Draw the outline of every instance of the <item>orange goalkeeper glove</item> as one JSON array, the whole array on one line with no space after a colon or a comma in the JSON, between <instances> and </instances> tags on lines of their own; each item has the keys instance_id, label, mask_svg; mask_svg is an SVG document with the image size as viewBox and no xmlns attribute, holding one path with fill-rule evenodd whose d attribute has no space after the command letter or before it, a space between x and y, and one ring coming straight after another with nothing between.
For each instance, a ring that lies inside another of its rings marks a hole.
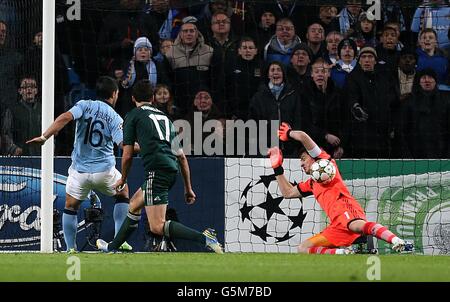
<instances>
[{"instance_id":1,"label":"orange goalkeeper glove","mask_svg":"<svg viewBox=\"0 0 450 302\"><path fill-rule=\"evenodd\" d=\"M283 162L283 160L282 151L277 147L273 147L268 150L268 154L270 158L272 169L273 167L276 176L281 175L284 173L284 170L282 166Z\"/></svg>"},{"instance_id":2,"label":"orange goalkeeper glove","mask_svg":"<svg viewBox=\"0 0 450 302\"><path fill-rule=\"evenodd\" d=\"M290 132L292 131L291 126L287 123L283 122L280 126L278 132L278 136L281 141L288 141L290 138Z\"/></svg>"}]
</instances>

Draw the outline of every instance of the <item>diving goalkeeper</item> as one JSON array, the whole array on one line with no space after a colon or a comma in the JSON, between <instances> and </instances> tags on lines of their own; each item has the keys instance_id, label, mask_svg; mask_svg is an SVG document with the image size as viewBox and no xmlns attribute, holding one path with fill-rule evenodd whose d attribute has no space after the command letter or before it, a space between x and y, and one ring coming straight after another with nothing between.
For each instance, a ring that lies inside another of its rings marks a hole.
<instances>
[{"instance_id":1,"label":"diving goalkeeper","mask_svg":"<svg viewBox=\"0 0 450 302\"><path fill-rule=\"evenodd\" d=\"M350 254L354 252L350 247L356 239L362 235L372 235L391 244L394 251L411 251L413 246L398 237L385 227L375 222L368 222L364 211L355 198L351 195L340 174L336 163L329 154L319 148L315 142L304 131L293 131L288 124L282 123L278 131L279 138L283 141L293 139L301 142L304 148L300 152L301 167L306 174L310 174L312 164L319 159L329 159L336 168L336 176L328 183L318 183L311 178L294 186L285 178L282 165L283 161L281 150L277 147L269 149L268 154L280 189L284 198L297 198L313 195L330 220L330 225L320 233L299 244L298 253L319 254Z\"/></svg>"}]
</instances>

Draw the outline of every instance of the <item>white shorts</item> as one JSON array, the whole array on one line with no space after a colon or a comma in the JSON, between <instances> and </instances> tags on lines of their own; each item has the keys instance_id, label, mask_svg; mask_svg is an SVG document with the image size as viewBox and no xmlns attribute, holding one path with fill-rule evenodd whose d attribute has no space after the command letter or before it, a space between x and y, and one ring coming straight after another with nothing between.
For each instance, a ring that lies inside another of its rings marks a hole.
<instances>
[{"instance_id":1,"label":"white shorts","mask_svg":"<svg viewBox=\"0 0 450 302\"><path fill-rule=\"evenodd\" d=\"M97 191L108 196L113 196L117 194L114 185L121 177L121 173L114 167L108 171L96 173L80 173L70 167L68 171L69 175L67 180L66 189L66 193L78 200L82 201L86 199L88 195L91 190Z\"/></svg>"}]
</instances>

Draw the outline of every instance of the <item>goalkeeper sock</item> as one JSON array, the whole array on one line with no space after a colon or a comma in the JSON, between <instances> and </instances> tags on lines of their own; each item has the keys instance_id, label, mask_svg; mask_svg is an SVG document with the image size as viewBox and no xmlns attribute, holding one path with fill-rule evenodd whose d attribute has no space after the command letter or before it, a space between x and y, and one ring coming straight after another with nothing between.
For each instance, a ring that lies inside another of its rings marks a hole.
<instances>
[{"instance_id":1,"label":"goalkeeper sock","mask_svg":"<svg viewBox=\"0 0 450 302\"><path fill-rule=\"evenodd\" d=\"M385 227L375 222L366 222L366 223L363 227L363 233L366 235L370 235L374 236L379 239L381 239L389 243L392 243L392 240L397 236L390 231Z\"/></svg>"},{"instance_id":2,"label":"goalkeeper sock","mask_svg":"<svg viewBox=\"0 0 450 302\"><path fill-rule=\"evenodd\" d=\"M321 247L313 247L308 249L308 254L338 254L337 251L340 250L344 250L342 249L331 248ZM343 254L342 252L341 254Z\"/></svg>"},{"instance_id":3,"label":"goalkeeper sock","mask_svg":"<svg viewBox=\"0 0 450 302\"><path fill-rule=\"evenodd\" d=\"M165 222L164 227L164 235L170 238L171 239L185 239L198 242L205 245L206 241L205 237L202 233L190 228L185 226L182 224L175 221L170 221L170 220Z\"/></svg>"},{"instance_id":4,"label":"goalkeeper sock","mask_svg":"<svg viewBox=\"0 0 450 302\"><path fill-rule=\"evenodd\" d=\"M116 198L116 202L114 206L113 215L115 227L115 236L117 235L119 231L121 226L125 220L127 216L129 204L129 200L124 198Z\"/></svg>"},{"instance_id":5,"label":"goalkeeper sock","mask_svg":"<svg viewBox=\"0 0 450 302\"><path fill-rule=\"evenodd\" d=\"M136 215L129 212L128 212L126 217L119 230L117 234L111 243L108 244L108 251L113 251L118 250L118 248L122 245L138 226L141 217L140 215Z\"/></svg>"},{"instance_id":6,"label":"goalkeeper sock","mask_svg":"<svg viewBox=\"0 0 450 302\"><path fill-rule=\"evenodd\" d=\"M76 250L76 235L77 231L78 221L77 211L70 210L68 209L64 209L62 218L62 222L64 238L66 244L67 250L68 252L71 248Z\"/></svg>"}]
</instances>

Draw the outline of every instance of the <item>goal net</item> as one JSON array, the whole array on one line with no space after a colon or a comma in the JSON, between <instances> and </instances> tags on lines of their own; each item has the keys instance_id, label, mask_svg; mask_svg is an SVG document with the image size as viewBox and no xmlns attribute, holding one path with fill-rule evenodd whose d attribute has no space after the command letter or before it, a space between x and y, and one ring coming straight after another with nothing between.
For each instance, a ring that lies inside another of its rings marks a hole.
<instances>
[{"instance_id":1,"label":"goal net","mask_svg":"<svg viewBox=\"0 0 450 302\"><path fill-rule=\"evenodd\" d=\"M363 208L369 221L376 221L385 226L400 237L415 243L416 252L430 255L449 254L450 198L449 184L450 180L450 163L446 160L429 161L381 160L342 160L337 163L350 191ZM225 179L226 185L225 212L226 216L225 227L226 248L230 252L295 252L299 243L320 232L330 223L325 214L313 197L290 199L283 198L267 160L261 159L225 159ZM300 160L290 159L284 161L285 175L293 185L310 177L300 170ZM374 245L380 253L391 253L390 246L379 239Z\"/></svg>"}]
</instances>

